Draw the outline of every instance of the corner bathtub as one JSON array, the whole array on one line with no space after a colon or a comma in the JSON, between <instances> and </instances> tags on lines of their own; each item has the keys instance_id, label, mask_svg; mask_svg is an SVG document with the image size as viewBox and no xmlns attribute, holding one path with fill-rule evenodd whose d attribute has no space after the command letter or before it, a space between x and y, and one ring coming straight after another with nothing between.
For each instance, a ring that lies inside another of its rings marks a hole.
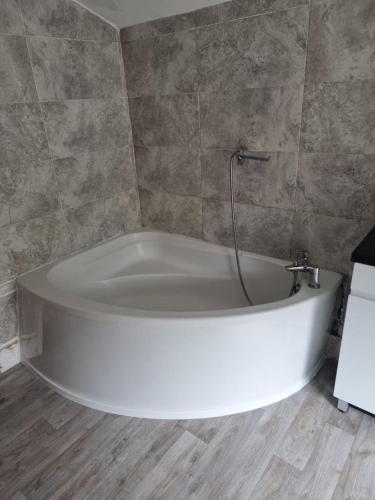
<instances>
[{"instance_id":1,"label":"corner bathtub","mask_svg":"<svg viewBox=\"0 0 375 500\"><path fill-rule=\"evenodd\" d=\"M331 315L340 278L339 274L322 271L320 290L309 289L303 276L301 290L294 296L287 299L293 277L283 269L287 262L250 253L241 253L241 260L249 291L256 305L250 308L244 299L237 279L234 254L232 250L195 239L158 232L141 231L123 236L60 262L28 274L19 280L21 360L61 394L74 401L107 412L139 417L165 419L186 419L218 416L247 411L270 404L287 397L302 388L316 373L322 363Z\"/></svg>"}]
</instances>

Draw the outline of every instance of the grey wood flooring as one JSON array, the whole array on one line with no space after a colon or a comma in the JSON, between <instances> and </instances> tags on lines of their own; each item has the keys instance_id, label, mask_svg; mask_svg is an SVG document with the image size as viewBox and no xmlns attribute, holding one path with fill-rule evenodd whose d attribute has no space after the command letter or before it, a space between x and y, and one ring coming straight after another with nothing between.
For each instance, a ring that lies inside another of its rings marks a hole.
<instances>
[{"instance_id":1,"label":"grey wood flooring","mask_svg":"<svg viewBox=\"0 0 375 500\"><path fill-rule=\"evenodd\" d=\"M235 416L196 421L154 421L115 416L88 409L66 400L51 391L21 365L0 377L0 496L1 500L87 499L179 499L213 500L224 499L278 500L313 499L322 500L375 499L375 418L352 407L347 414L339 413L332 395L336 361L329 358L316 379L301 391L288 399L263 409Z\"/></svg>"}]
</instances>

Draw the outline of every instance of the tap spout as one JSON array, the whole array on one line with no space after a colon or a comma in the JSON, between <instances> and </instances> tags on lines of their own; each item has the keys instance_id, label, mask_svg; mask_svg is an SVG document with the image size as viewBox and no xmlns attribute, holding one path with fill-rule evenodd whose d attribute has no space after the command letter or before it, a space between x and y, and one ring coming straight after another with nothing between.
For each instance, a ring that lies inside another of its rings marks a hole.
<instances>
[{"instance_id":1,"label":"tap spout","mask_svg":"<svg viewBox=\"0 0 375 500\"><path fill-rule=\"evenodd\" d=\"M310 275L310 281L308 285L311 288L316 289L320 289L320 267L314 266L307 264L294 264L285 267L286 271L298 273L298 272L307 273Z\"/></svg>"}]
</instances>

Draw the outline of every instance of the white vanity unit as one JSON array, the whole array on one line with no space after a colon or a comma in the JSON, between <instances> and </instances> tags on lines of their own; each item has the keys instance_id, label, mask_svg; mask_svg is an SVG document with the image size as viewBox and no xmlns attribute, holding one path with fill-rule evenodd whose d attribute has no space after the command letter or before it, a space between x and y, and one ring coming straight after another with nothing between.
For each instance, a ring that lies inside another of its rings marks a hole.
<instances>
[{"instance_id":1,"label":"white vanity unit","mask_svg":"<svg viewBox=\"0 0 375 500\"><path fill-rule=\"evenodd\" d=\"M348 410L348 405L352 404L375 415L375 227L371 232L353 253L352 260L355 262L345 322L334 395L339 400L338 408L343 411Z\"/></svg>"}]
</instances>

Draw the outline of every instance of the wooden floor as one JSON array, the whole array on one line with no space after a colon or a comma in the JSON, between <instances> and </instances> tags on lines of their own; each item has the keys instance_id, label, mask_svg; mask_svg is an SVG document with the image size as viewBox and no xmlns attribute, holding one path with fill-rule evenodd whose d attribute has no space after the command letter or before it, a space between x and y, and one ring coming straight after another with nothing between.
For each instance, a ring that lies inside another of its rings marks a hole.
<instances>
[{"instance_id":1,"label":"wooden floor","mask_svg":"<svg viewBox=\"0 0 375 500\"><path fill-rule=\"evenodd\" d=\"M17 367L0 378L0 499L7 499L125 499L203 499L267 499L368 500L375 499L375 418L351 407L347 414L339 413L331 396L336 365L335 360L327 360L318 377L302 391L290 398L267 408L236 416L196 421L153 421L108 415L71 403L49 390L23 367Z\"/></svg>"}]
</instances>

